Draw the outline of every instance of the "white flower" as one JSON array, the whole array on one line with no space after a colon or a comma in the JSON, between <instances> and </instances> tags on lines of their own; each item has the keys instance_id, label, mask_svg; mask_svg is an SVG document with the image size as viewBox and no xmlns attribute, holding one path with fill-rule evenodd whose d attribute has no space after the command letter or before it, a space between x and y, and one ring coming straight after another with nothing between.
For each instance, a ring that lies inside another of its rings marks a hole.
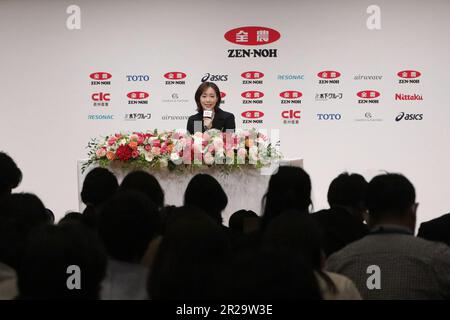
<instances>
[{"instance_id":1,"label":"white flower","mask_svg":"<svg viewBox=\"0 0 450 320\"><path fill-rule=\"evenodd\" d=\"M168 160L165 158L161 158L160 161L160 166L163 167L167 167L168 165Z\"/></svg>"},{"instance_id":2,"label":"white flower","mask_svg":"<svg viewBox=\"0 0 450 320\"><path fill-rule=\"evenodd\" d=\"M224 144L222 138L218 137L215 137L213 140L214 147L216 150L223 149Z\"/></svg>"},{"instance_id":3,"label":"white flower","mask_svg":"<svg viewBox=\"0 0 450 320\"><path fill-rule=\"evenodd\" d=\"M207 152L204 156L204 160L205 164L210 165L212 165L214 162L214 158L211 153Z\"/></svg>"},{"instance_id":4,"label":"white flower","mask_svg":"<svg viewBox=\"0 0 450 320\"><path fill-rule=\"evenodd\" d=\"M182 162L180 156L179 157L178 153L171 153L170 158L170 160L174 163L178 165L179 164Z\"/></svg>"},{"instance_id":5,"label":"white flower","mask_svg":"<svg viewBox=\"0 0 450 320\"><path fill-rule=\"evenodd\" d=\"M153 161L153 157L154 159L152 152L148 151L146 151L144 152L145 158L145 159L148 163L149 162Z\"/></svg>"}]
</instances>

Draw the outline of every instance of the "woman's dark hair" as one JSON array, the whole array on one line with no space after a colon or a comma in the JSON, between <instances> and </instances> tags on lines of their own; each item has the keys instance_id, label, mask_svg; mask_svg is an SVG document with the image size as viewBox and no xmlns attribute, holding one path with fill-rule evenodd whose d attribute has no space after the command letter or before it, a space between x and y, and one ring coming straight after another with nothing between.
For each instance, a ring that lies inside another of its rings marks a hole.
<instances>
[{"instance_id":1,"label":"woman's dark hair","mask_svg":"<svg viewBox=\"0 0 450 320\"><path fill-rule=\"evenodd\" d=\"M195 206L203 210L211 217L220 224L222 224L222 212L228 204L228 198L222 187L216 179L210 175L206 174L196 174L190 181L186 189L184 196L184 205L189 206Z\"/></svg>"},{"instance_id":2,"label":"woman's dark hair","mask_svg":"<svg viewBox=\"0 0 450 320\"><path fill-rule=\"evenodd\" d=\"M202 112L203 109L200 102L200 97L203 93L203 92L209 88L212 88L215 92L218 100L214 108L215 112L219 108L221 101L221 96L220 91L218 87L215 83L209 82L203 82L198 88L195 94L195 99L197 106L197 112Z\"/></svg>"},{"instance_id":3,"label":"woman's dark hair","mask_svg":"<svg viewBox=\"0 0 450 320\"><path fill-rule=\"evenodd\" d=\"M147 172L140 170L135 170L137 171L130 172L123 180L120 186L119 190L134 190L139 191L143 193L149 197L153 202L153 203L157 205L158 209L162 209L164 205L164 192L160 185L158 181L154 176Z\"/></svg>"},{"instance_id":4,"label":"woman's dark hair","mask_svg":"<svg viewBox=\"0 0 450 320\"><path fill-rule=\"evenodd\" d=\"M311 181L309 176L301 167L281 166L276 174L272 175L270 179L268 189L263 198L263 205L262 230L267 225L269 221L284 211L294 209L307 214L309 206L312 204L311 197Z\"/></svg>"},{"instance_id":5,"label":"woman's dark hair","mask_svg":"<svg viewBox=\"0 0 450 320\"><path fill-rule=\"evenodd\" d=\"M87 174L83 183L81 194L81 198L83 202L87 205L92 205L95 207L103 203L107 200L114 195L118 188L118 182L116 177L112 172L105 168L98 167L93 169Z\"/></svg>"},{"instance_id":6,"label":"woman's dark hair","mask_svg":"<svg viewBox=\"0 0 450 320\"><path fill-rule=\"evenodd\" d=\"M284 250L294 255L301 255L309 264L321 277L325 282L331 292L336 293L337 289L330 277L322 271L323 246L322 239L323 236L319 227L315 221L311 216L294 210L283 212L283 213L273 219L266 227L262 236L261 244L265 248L276 250Z\"/></svg>"},{"instance_id":7,"label":"woman's dark hair","mask_svg":"<svg viewBox=\"0 0 450 320\"><path fill-rule=\"evenodd\" d=\"M22 172L17 166L13 159L7 154L3 152L0 152L0 197L10 193L12 189L16 188L20 183L22 179Z\"/></svg>"}]
</instances>

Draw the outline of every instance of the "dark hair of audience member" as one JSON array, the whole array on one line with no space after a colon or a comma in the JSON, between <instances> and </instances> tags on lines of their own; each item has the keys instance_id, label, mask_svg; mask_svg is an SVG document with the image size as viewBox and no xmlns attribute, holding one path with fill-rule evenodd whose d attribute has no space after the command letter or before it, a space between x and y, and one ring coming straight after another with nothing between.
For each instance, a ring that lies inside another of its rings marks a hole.
<instances>
[{"instance_id":1,"label":"dark hair of audience member","mask_svg":"<svg viewBox=\"0 0 450 320\"><path fill-rule=\"evenodd\" d=\"M367 207L369 211L370 221L374 222L387 217L402 218L415 203L415 188L409 180L401 174L390 173L388 174L378 175L371 180L368 186L367 195Z\"/></svg>"},{"instance_id":2,"label":"dark hair of audience member","mask_svg":"<svg viewBox=\"0 0 450 320\"><path fill-rule=\"evenodd\" d=\"M99 239L93 232L78 222L72 221L55 226L51 225L39 227L31 233L24 255L23 262L17 273L18 279L19 299L99 299L100 284L105 275L106 269L106 255ZM77 288L79 284L78 289L70 289L71 285ZM77 271L79 276L77 280Z\"/></svg>"},{"instance_id":3,"label":"dark hair of audience member","mask_svg":"<svg viewBox=\"0 0 450 320\"><path fill-rule=\"evenodd\" d=\"M143 193L149 197L158 208L160 211L164 205L164 192L160 185L158 181L154 176L147 172L140 170L139 170L128 173L120 185L120 190L134 190L139 191Z\"/></svg>"},{"instance_id":4,"label":"dark hair of audience member","mask_svg":"<svg viewBox=\"0 0 450 320\"><path fill-rule=\"evenodd\" d=\"M308 213L309 207L312 203L311 198L311 181L309 176L301 167L281 166L276 174L272 175L269 181L268 189L263 198L263 204L262 229L275 217L284 211L292 209L297 210L305 214Z\"/></svg>"},{"instance_id":5,"label":"dark hair of audience member","mask_svg":"<svg viewBox=\"0 0 450 320\"><path fill-rule=\"evenodd\" d=\"M51 223L51 217L49 216L43 203L36 195L28 193L18 193L3 197L0 201L0 261L16 269L19 267L20 262L27 239L32 229L40 225Z\"/></svg>"},{"instance_id":6,"label":"dark hair of audience member","mask_svg":"<svg viewBox=\"0 0 450 320\"><path fill-rule=\"evenodd\" d=\"M366 198L368 183L362 175L354 173L352 174L345 172L335 178L330 184L327 195L328 202L330 207L339 206L351 206L353 207L360 206L364 207Z\"/></svg>"},{"instance_id":7,"label":"dark hair of audience member","mask_svg":"<svg viewBox=\"0 0 450 320\"><path fill-rule=\"evenodd\" d=\"M322 242L322 235L318 225L313 218L309 215L302 214L297 211L291 210L283 213L275 218L269 223L264 231L261 244L265 248L276 250L283 250L287 251L291 254L297 255L301 255L305 260L319 275L325 282L331 292L336 293L337 288L329 276L322 271L324 256Z\"/></svg>"},{"instance_id":8,"label":"dark hair of audience member","mask_svg":"<svg viewBox=\"0 0 450 320\"><path fill-rule=\"evenodd\" d=\"M303 260L301 256L292 254L286 251L276 250L246 250L237 254L227 271L224 292L227 299L240 300L297 300L301 299L310 300L320 300L322 299L318 283L313 270L308 263Z\"/></svg>"},{"instance_id":9,"label":"dark hair of audience member","mask_svg":"<svg viewBox=\"0 0 450 320\"><path fill-rule=\"evenodd\" d=\"M0 152L0 197L10 194L12 189L16 188L20 183L22 179L22 173L12 158L7 154L3 152Z\"/></svg>"},{"instance_id":10,"label":"dark hair of audience member","mask_svg":"<svg viewBox=\"0 0 450 320\"><path fill-rule=\"evenodd\" d=\"M246 223L250 220L259 220L259 216L253 211L249 210L238 210L231 215L229 219L229 229L239 234L244 234L245 232L245 227Z\"/></svg>"},{"instance_id":11,"label":"dark hair of audience member","mask_svg":"<svg viewBox=\"0 0 450 320\"><path fill-rule=\"evenodd\" d=\"M184 205L191 206L195 206L201 209L221 225L223 221L222 216L222 212L228 204L228 198L222 187L216 179L210 175L206 174L196 174L190 181L186 189L184 196Z\"/></svg>"},{"instance_id":12,"label":"dark hair of audience member","mask_svg":"<svg viewBox=\"0 0 450 320\"><path fill-rule=\"evenodd\" d=\"M189 208L189 214L178 214L168 225L156 256L147 286L149 295L152 299L179 299L183 300L200 299L211 299L218 298L223 286L222 281L223 275L230 258L231 251L228 239L223 229L206 214L195 208Z\"/></svg>"},{"instance_id":13,"label":"dark hair of audience member","mask_svg":"<svg viewBox=\"0 0 450 320\"><path fill-rule=\"evenodd\" d=\"M139 263L147 248L151 240L156 236L156 232L159 227L159 213L155 204L144 194L138 191L127 190L118 192L104 205L102 210L99 215L98 230L100 238L102 239L108 254L112 259L133 263Z\"/></svg>"},{"instance_id":14,"label":"dark hair of audience member","mask_svg":"<svg viewBox=\"0 0 450 320\"><path fill-rule=\"evenodd\" d=\"M69 212L65 214L65 216L61 219L59 220L58 225L65 223L72 222L77 222L84 223L82 214L78 212Z\"/></svg>"}]
</instances>

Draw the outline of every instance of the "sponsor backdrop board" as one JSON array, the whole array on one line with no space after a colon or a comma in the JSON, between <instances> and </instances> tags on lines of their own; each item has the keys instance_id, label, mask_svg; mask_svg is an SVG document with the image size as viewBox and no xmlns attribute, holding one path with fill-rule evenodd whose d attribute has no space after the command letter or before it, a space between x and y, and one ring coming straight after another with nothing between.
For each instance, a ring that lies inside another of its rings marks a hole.
<instances>
[{"instance_id":1,"label":"sponsor backdrop board","mask_svg":"<svg viewBox=\"0 0 450 320\"><path fill-rule=\"evenodd\" d=\"M281 150L287 158L304 158L304 166L312 177L314 209L327 208L326 193L330 181L342 171L359 172L369 179L383 170L404 173L416 186L419 205L419 223L449 211L450 145L448 92L450 63L449 57L450 1L374 1L300 1L296 0L223 2L199 1L59 1L0 1L0 91L0 123L1 149L9 152L23 170L24 178L19 191L34 191L59 218L68 210L78 210L77 161L86 157L86 145L91 138L120 131L135 130L184 128L188 116L195 112L194 92L202 81L214 81L223 93L223 109L235 113L237 126L280 130Z\"/></svg>"}]
</instances>

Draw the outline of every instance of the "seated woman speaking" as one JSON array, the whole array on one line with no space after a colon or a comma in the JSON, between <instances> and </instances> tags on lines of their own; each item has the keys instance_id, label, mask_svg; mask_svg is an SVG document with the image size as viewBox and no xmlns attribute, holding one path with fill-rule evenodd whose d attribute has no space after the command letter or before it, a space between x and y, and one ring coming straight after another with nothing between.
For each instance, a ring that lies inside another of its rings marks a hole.
<instances>
[{"instance_id":1,"label":"seated woman speaking","mask_svg":"<svg viewBox=\"0 0 450 320\"><path fill-rule=\"evenodd\" d=\"M221 130L223 132L229 129L234 130L235 128L235 120L234 115L219 108L221 100L220 91L216 84L209 82L203 82L198 88L195 94L195 99L197 106L197 114L190 116L187 123L187 129L192 135L196 132L203 132L212 128Z\"/></svg>"}]
</instances>

